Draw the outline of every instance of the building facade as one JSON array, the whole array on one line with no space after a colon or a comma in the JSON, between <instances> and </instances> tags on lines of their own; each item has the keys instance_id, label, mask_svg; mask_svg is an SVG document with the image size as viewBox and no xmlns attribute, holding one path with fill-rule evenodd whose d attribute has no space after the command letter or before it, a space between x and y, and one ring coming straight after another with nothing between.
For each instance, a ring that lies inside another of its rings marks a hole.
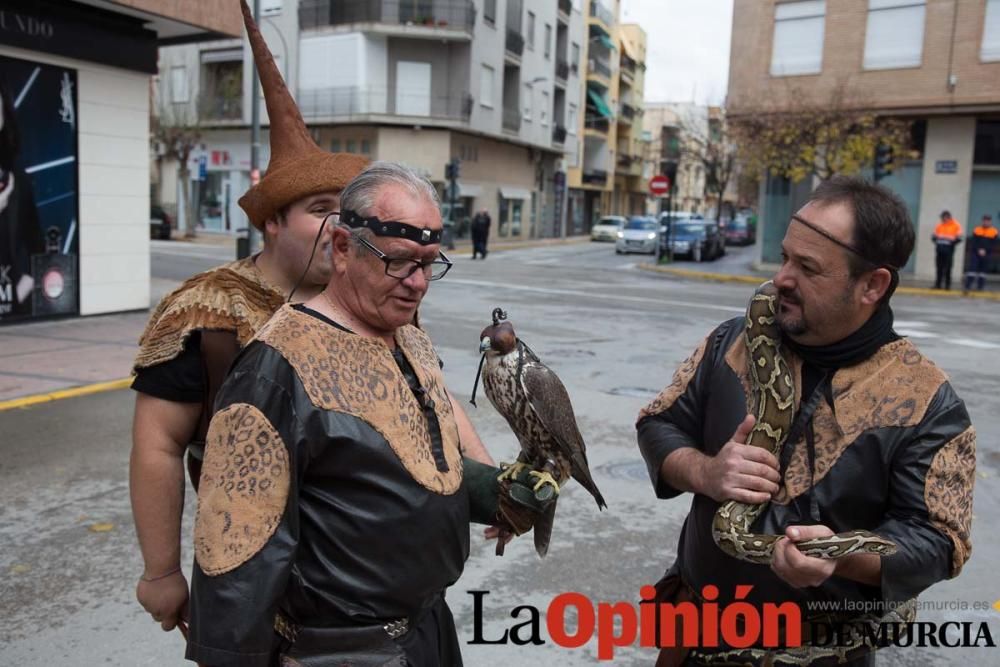
<instances>
[{"instance_id":1,"label":"building facade","mask_svg":"<svg viewBox=\"0 0 1000 667\"><path fill-rule=\"evenodd\" d=\"M942 210L949 210L971 232L985 213L996 219L1000 208L1000 0L801 0L795 1L735 0L727 113L732 118L771 110L794 109L802 98L818 103L838 95L846 103L883 115L913 120L913 157L882 182L906 200L916 228L917 244L913 259L905 270L921 278L934 277L934 252L930 237ZM779 262L781 240L791 211L800 203L813 184L807 182L796 184L772 178L762 185L758 251L761 264ZM962 262L956 262L955 273L962 271Z\"/></svg>"},{"instance_id":2,"label":"building facade","mask_svg":"<svg viewBox=\"0 0 1000 667\"><path fill-rule=\"evenodd\" d=\"M566 235L566 182L564 154L577 146L576 117L580 110L581 68L570 61L582 42L584 19L578 1L475 0L359 0L348 3L327 0L263 1L260 27L319 145L329 150L354 152L410 165L433 181L447 203L453 194L445 178L445 165L456 157L460 162L455 217L460 234L472 213L485 208L493 218L493 238L552 237ZM236 232L247 224L235 201L249 186L249 144L251 59L246 39L164 48L160 55L160 95L170 100L168 112L180 111L198 119L203 147L192 156L193 164L205 162L204 180L197 180L196 215L202 228ZM176 201L177 184L165 172L157 188L164 201ZM186 79L193 94L175 99L170 88L173 79ZM266 111L262 111L261 166L267 163Z\"/></svg>"},{"instance_id":3,"label":"building facade","mask_svg":"<svg viewBox=\"0 0 1000 667\"><path fill-rule=\"evenodd\" d=\"M73 2L66 0L6 0L0 7L0 97L4 106L0 128L0 267L0 323L46 316L104 313L149 307L150 293L149 239L150 233L150 79L157 71L157 50L160 46L239 34L239 7L229 0L202 0L198 3L152 0Z\"/></svg>"}]
</instances>

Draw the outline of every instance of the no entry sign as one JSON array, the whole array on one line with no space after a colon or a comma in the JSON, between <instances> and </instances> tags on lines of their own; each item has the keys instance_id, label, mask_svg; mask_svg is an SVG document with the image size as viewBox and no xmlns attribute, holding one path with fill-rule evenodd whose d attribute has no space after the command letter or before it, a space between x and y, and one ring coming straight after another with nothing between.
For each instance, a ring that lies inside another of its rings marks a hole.
<instances>
[{"instance_id":1,"label":"no entry sign","mask_svg":"<svg viewBox=\"0 0 1000 667\"><path fill-rule=\"evenodd\" d=\"M661 196L666 194L670 188L670 179L664 175L657 175L652 178L649 183L649 191L655 196Z\"/></svg>"}]
</instances>

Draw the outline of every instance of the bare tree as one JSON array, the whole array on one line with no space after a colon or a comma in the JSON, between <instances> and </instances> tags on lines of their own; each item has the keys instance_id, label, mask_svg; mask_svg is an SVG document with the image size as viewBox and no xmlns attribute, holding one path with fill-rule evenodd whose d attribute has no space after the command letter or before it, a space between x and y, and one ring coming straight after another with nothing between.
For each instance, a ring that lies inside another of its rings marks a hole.
<instances>
[{"instance_id":1,"label":"bare tree","mask_svg":"<svg viewBox=\"0 0 1000 667\"><path fill-rule=\"evenodd\" d=\"M717 214L721 219L725 195L736 173L737 167L737 147L730 135L728 126L722 111L709 108L706 116L702 117L691 114L681 120L683 135L682 154L686 158L703 166L705 175L704 188L704 196L706 200L715 197Z\"/></svg>"},{"instance_id":2,"label":"bare tree","mask_svg":"<svg viewBox=\"0 0 1000 667\"><path fill-rule=\"evenodd\" d=\"M856 174L873 164L877 147L881 144L890 147L896 164L910 156L911 121L879 115L871 110L872 105L850 90L843 82L825 99L810 98L805 91L793 91L782 98L787 101L779 108L772 106L731 118L731 123L739 150L740 161L746 170L759 178L768 173L786 177L796 182L811 176L826 180L837 174Z\"/></svg>"},{"instance_id":3,"label":"bare tree","mask_svg":"<svg viewBox=\"0 0 1000 667\"><path fill-rule=\"evenodd\" d=\"M201 141L201 130L197 114L193 106L187 102L179 103L167 102L169 96L153 85L154 103L150 107L155 110L150 120L151 140L154 145L154 153L157 157L157 167L162 172L164 161L176 161L178 166L178 176L180 187L179 211L183 208L184 227L183 234L185 238L195 237L195 213L191 193L191 177L189 165L191 154ZM192 89L189 83L188 90Z\"/></svg>"}]
</instances>

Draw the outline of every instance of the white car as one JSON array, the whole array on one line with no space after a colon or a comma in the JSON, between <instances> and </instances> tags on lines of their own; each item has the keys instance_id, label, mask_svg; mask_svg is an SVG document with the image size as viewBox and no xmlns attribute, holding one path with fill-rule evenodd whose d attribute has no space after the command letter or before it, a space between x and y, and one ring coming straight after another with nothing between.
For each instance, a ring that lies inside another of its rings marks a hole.
<instances>
[{"instance_id":1,"label":"white car","mask_svg":"<svg viewBox=\"0 0 1000 667\"><path fill-rule=\"evenodd\" d=\"M626 222L625 218L621 216L606 216L601 218L599 222L592 227L591 234L591 241L606 241L615 242L618 237L618 233L624 226Z\"/></svg>"},{"instance_id":2,"label":"white car","mask_svg":"<svg viewBox=\"0 0 1000 667\"><path fill-rule=\"evenodd\" d=\"M623 229L618 232L616 244L616 253L621 254L634 252L655 254L659 235L658 229L659 225L654 217L648 216L632 216L626 223Z\"/></svg>"}]
</instances>

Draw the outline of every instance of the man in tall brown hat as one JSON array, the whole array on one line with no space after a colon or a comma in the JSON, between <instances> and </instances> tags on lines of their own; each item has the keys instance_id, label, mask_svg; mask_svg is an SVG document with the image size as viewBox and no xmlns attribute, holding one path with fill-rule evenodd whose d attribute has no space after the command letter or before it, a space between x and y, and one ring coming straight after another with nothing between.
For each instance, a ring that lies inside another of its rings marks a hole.
<instances>
[{"instance_id":1,"label":"man in tall brown hat","mask_svg":"<svg viewBox=\"0 0 1000 667\"><path fill-rule=\"evenodd\" d=\"M183 459L186 450L193 484L197 485L204 443L215 395L235 356L286 299L306 300L320 293L331 276L331 232L342 189L368 162L361 155L326 153L314 143L248 10L247 28L261 80L270 121L271 158L265 176L238 201L254 226L266 239L261 253L193 276L158 304L140 340L140 350L134 365L136 398L130 476L132 507L145 566L136 590L139 602L166 631L187 616L188 584L181 570L180 537L185 485Z\"/></svg>"}]
</instances>

